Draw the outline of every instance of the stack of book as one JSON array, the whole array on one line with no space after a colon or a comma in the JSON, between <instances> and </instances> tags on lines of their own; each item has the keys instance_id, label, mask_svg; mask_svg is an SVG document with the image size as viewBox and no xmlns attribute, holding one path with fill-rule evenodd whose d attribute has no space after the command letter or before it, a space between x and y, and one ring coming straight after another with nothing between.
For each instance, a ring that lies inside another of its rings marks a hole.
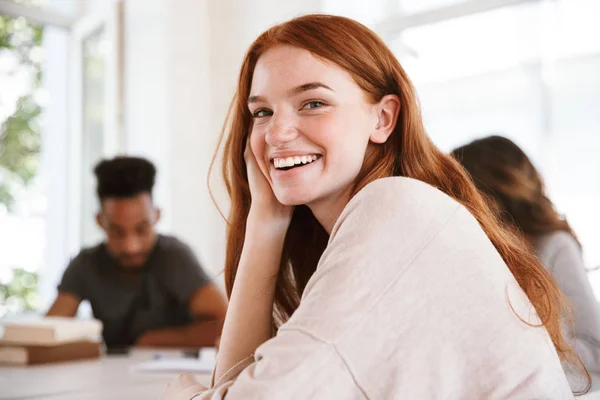
<instances>
[{"instance_id":1,"label":"stack of book","mask_svg":"<svg viewBox=\"0 0 600 400\"><path fill-rule=\"evenodd\" d=\"M100 321L94 320L78 320L73 318L51 317L40 317L32 319L0 320L0 365L26 365L94 358L100 357L101 352L101 343L102 325Z\"/></svg>"}]
</instances>

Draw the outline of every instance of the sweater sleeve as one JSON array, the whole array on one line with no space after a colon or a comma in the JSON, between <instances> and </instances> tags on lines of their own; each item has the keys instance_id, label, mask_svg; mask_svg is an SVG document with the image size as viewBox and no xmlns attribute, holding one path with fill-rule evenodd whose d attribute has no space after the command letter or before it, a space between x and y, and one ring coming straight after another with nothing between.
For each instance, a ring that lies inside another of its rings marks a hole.
<instances>
[{"instance_id":1,"label":"sweater sleeve","mask_svg":"<svg viewBox=\"0 0 600 400\"><path fill-rule=\"evenodd\" d=\"M571 304L573 313L573 324L572 341L576 350L582 359L589 372L600 373L600 316L596 299L587 277L580 249L573 237L565 232L555 233L547 245L552 252L547 266L551 271L559 287Z\"/></svg>"},{"instance_id":2,"label":"sweater sleeve","mask_svg":"<svg viewBox=\"0 0 600 400\"><path fill-rule=\"evenodd\" d=\"M192 399L197 400L209 400L226 399L231 400L261 398L286 399L296 398L301 399L364 399L365 397L353 379L343 360L334 347L297 330L285 330L264 344L257 350L255 363L246 362L233 368L246 367L237 375L228 372L214 388L198 394Z\"/></svg>"}]
</instances>

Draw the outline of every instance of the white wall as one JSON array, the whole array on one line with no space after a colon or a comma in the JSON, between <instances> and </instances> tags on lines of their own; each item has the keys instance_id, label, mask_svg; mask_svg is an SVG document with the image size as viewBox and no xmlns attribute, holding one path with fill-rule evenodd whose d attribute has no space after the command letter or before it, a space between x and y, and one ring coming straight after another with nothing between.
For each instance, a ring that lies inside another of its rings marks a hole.
<instances>
[{"instance_id":1,"label":"white wall","mask_svg":"<svg viewBox=\"0 0 600 400\"><path fill-rule=\"evenodd\" d=\"M158 170L157 183L154 194L155 202L166 211L160 226L169 229L171 225L171 198L169 184L170 169L169 148L170 148L168 111L169 103L167 62L169 55L169 36L166 15L169 9L167 2L163 0L131 0L125 2L124 17L124 102L124 147L127 154L147 157L154 162Z\"/></svg>"},{"instance_id":2,"label":"white wall","mask_svg":"<svg viewBox=\"0 0 600 400\"><path fill-rule=\"evenodd\" d=\"M216 143L217 133L213 128L213 118L211 89L210 52L211 35L207 3L202 1L172 4L166 16L168 29L168 51L166 71L168 106L167 110L169 149L168 155L170 168L168 180L171 207L165 210L165 214L169 214L172 222L171 231L195 250L202 263L214 277L217 273L219 240L223 234L223 229L208 194L206 180L210 158Z\"/></svg>"}]
</instances>

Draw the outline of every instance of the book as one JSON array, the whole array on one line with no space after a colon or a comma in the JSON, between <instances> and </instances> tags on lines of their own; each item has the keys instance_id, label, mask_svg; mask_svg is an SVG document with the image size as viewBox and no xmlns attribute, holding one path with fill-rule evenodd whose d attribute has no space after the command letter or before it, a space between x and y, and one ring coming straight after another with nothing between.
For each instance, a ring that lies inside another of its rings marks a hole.
<instances>
[{"instance_id":1,"label":"book","mask_svg":"<svg viewBox=\"0 0 600 400\"><path fill-rule=\"evenodd\" d=\"M97 342L81 341L61 344L53 346L20 346L6 345L0 346L0 365L28 365L85 359L96 358L100 357L101 353L101 344Z\"/></svg>"},{"instance_id":2,"label":"book","mask_svg":"<svg viewBox=\"0 0 600 400\"><path fill-rule=\"evenodd\" d=\"M36 318L0 320L0 346L5 345L22 345L51 346L64 343L82 341L101 342L102 324L99 320L81 320L72 318L60 317L38 317Z\"/></svg>"}]
</instances>

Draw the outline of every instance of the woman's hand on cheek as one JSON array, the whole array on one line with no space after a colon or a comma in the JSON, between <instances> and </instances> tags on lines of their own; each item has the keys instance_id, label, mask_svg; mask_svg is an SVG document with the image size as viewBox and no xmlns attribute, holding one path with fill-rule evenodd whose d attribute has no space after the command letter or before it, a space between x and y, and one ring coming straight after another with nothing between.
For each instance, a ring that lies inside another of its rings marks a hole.
<instances>
[{"instance_id":1,"label":"woman's hand on cheek","mask_svg":"<svg viewBox=\"0 0 600 400\"><path fill-rule=\"evenodd\" d=\"M248 220L251 223L267 224L272 223L277 227L285 228L286 232L291 220L294 207L281 204L276 197L269 182L261 170L251 149L250 144L250 140L248 140L244 155L246 163L249 184L251 195L251 205Z\"/></svg>"}]
</instances>

